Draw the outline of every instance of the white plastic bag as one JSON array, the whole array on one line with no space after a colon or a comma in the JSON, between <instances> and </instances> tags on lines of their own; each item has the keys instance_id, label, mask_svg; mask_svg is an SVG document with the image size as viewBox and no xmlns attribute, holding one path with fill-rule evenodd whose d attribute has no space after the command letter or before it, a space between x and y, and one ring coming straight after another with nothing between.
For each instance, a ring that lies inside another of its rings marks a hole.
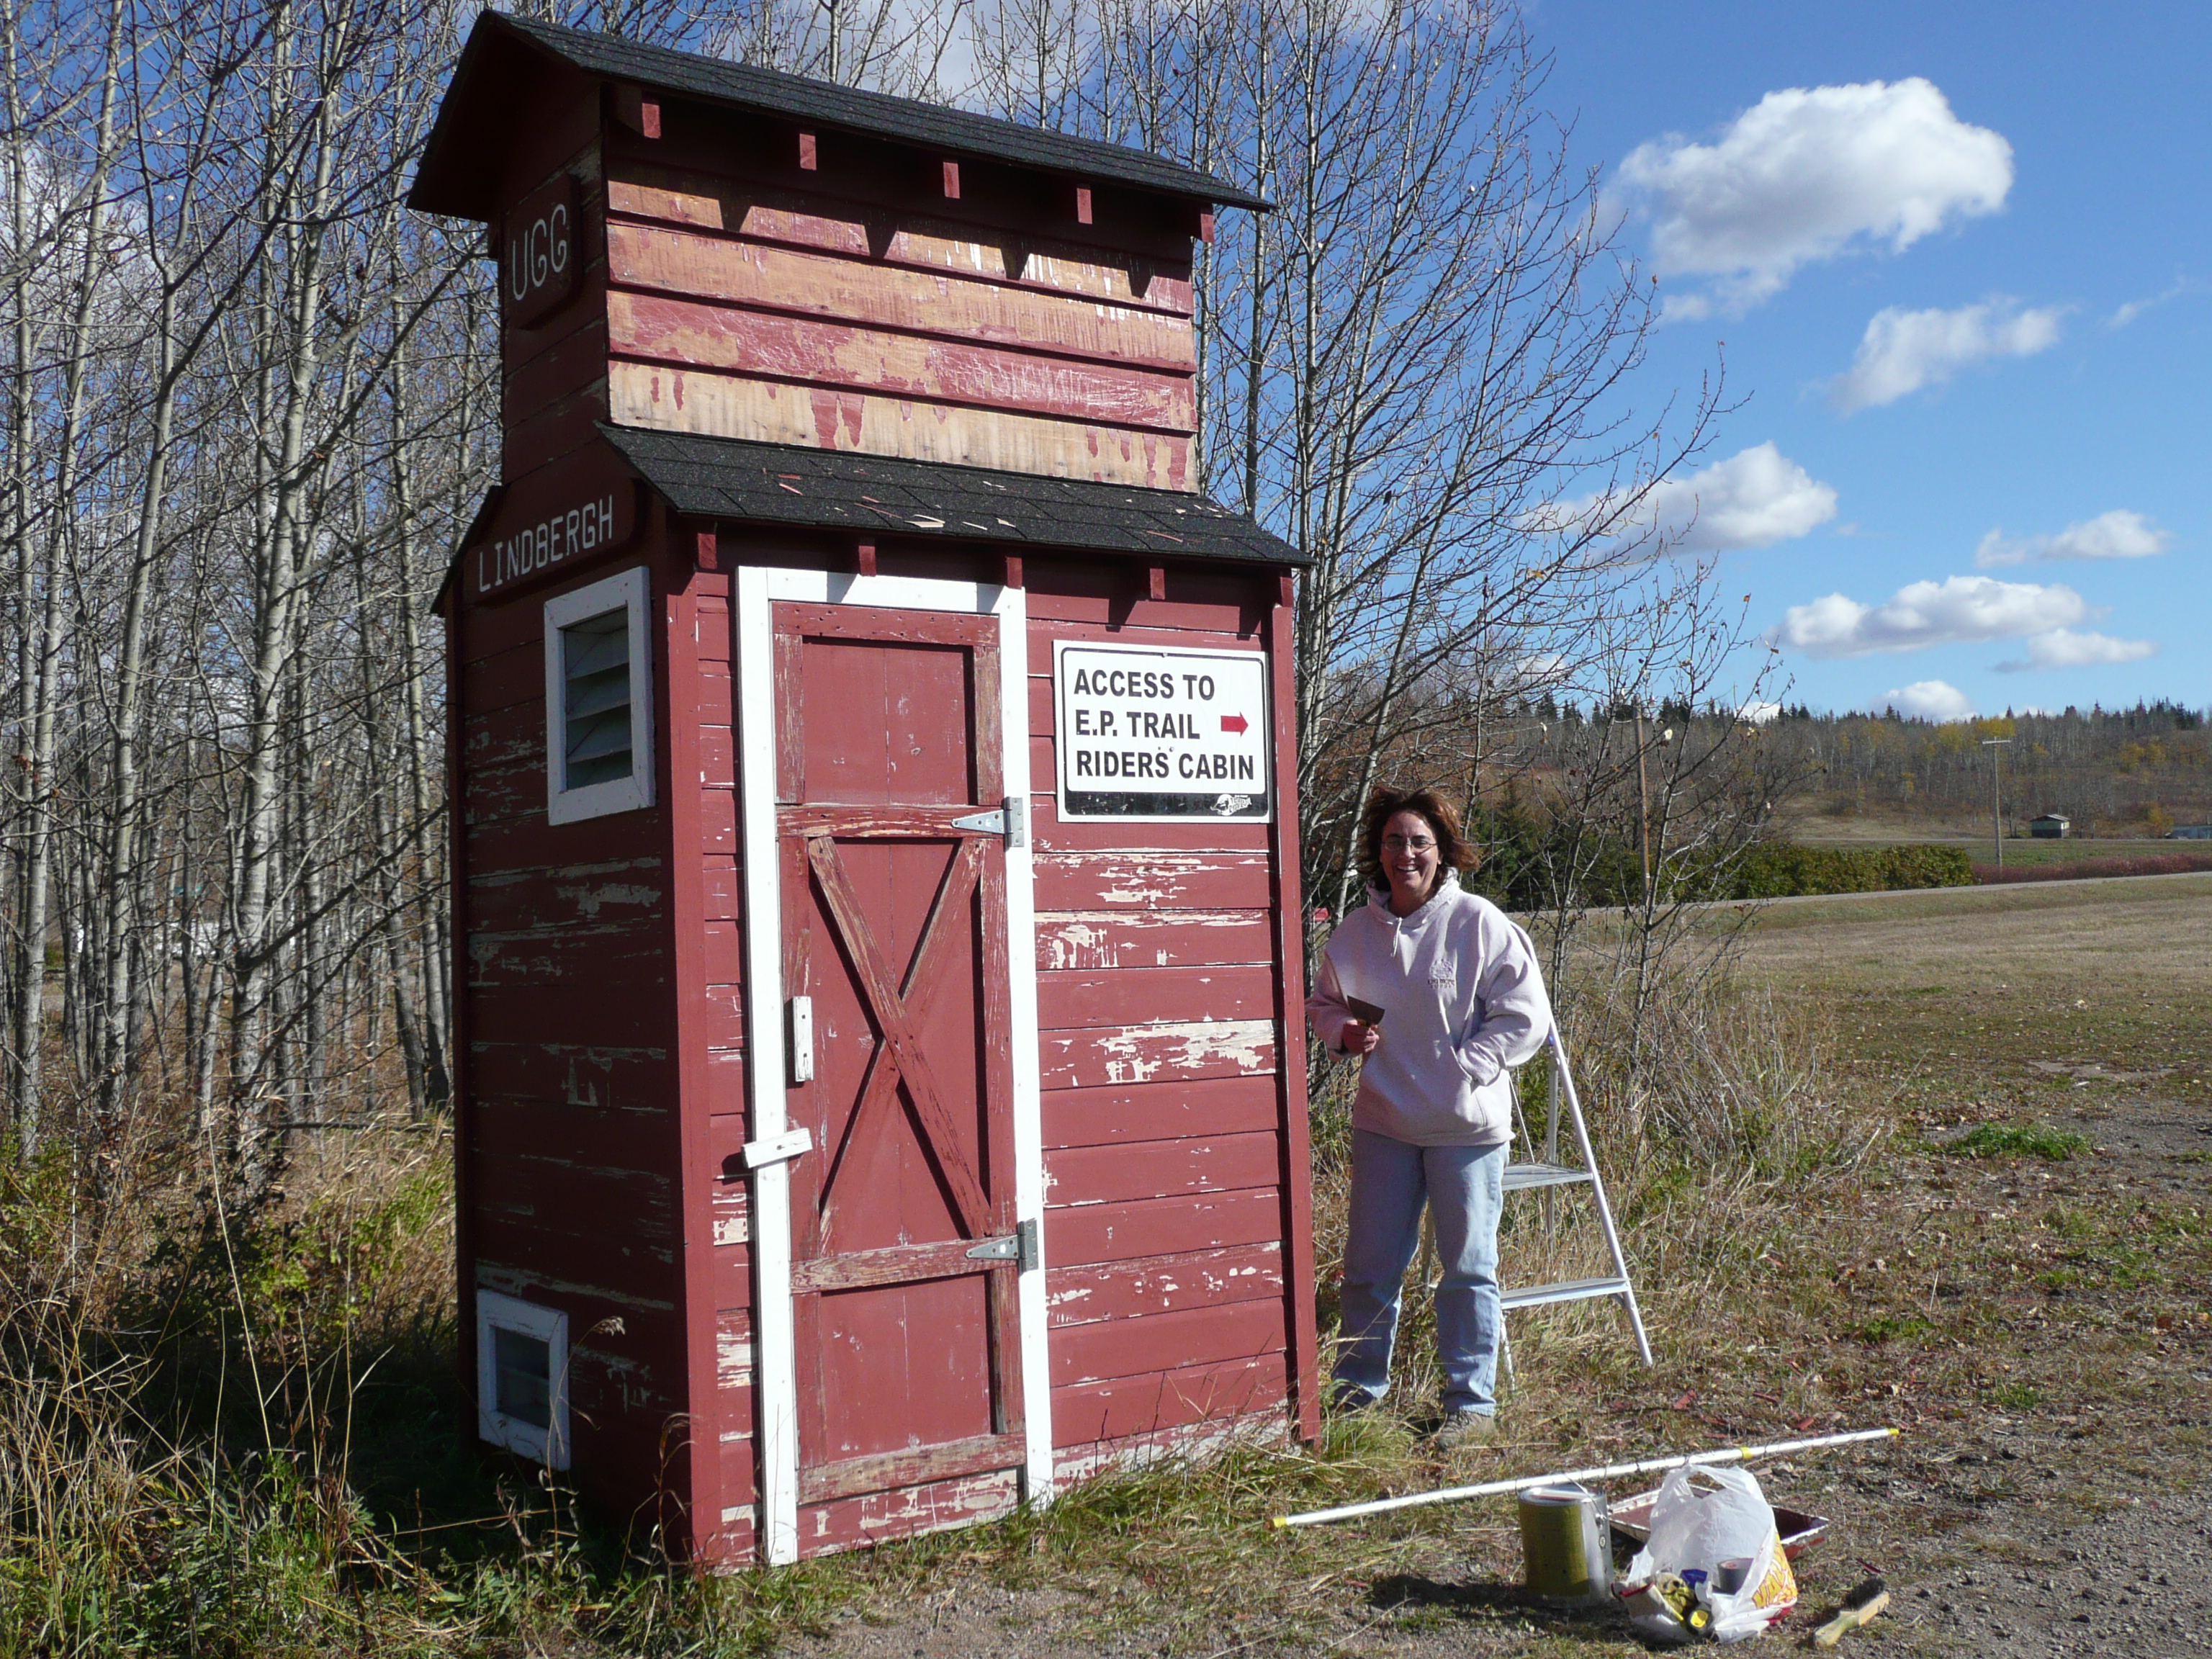
<instances>
[{"instance_id":1,"label":"white plastic bag","mask_svg":"<svg viewBox=\"0 0 2212 1659\"><path fill-rule=\"evenodd\" d=\"M1739 1641L1760 1632L1795 1607L1798 1591L1768 1504L1756 1479L1745 1469L1718 1465L1677 1468L1667 1475L1652 1509L1649 1539L1624 1574L1626 1584L1642 1584L1659 1573L1705 1573L1707 1604L1713 1613L1712 1635L1722 1643ZM1743 1559L1750 1562L1739 1592L1726 1595L1717 1590L1720 1563Z\"/></svg>"}]
</instances>

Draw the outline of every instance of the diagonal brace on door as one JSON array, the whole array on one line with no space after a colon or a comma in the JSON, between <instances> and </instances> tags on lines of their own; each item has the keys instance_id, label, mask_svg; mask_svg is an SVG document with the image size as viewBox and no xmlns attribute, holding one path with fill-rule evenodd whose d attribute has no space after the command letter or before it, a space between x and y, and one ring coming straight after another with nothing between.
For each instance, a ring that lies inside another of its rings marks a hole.
<instances>
[{"instance_id":1,"label":"diagonal brace on door","mask_svg":"<svg viewBox=\"0 0 2212 1659\"><path fill-rule=\"evenodd\" d=\"M949 940L954 931L943 925L974 890L981 872L981 843L965 839L945 876L905 985L896 986L830 833L807 836L806 854L842 943L852 957L863 993L882 1034L861 1098L824 1182L823 1203L865 1118L879 1114L902 1080L923 1130L921 1143L949 1188L962 1230L969 1237L982 1237L989 1230L991 1206L964 1156L915 1030L926 998L941 977L935 957L950 945L933 949L941 934Z\"/></svg>"}]
</instances>

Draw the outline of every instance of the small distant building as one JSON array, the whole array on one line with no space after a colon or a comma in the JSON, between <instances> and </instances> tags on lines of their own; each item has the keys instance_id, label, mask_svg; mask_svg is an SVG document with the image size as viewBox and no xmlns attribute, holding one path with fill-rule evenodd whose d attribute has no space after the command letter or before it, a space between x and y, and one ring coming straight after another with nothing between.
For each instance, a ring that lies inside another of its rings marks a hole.
<instances>
[{"instance_id":1,"label":"small distant building","mask_svg":"<svg viewBox=\"0 0 2212 1659\"><path fill-rule=\"evenodd\" d=\"M2069 817L2063 814L2047 813L2033 820L2030 828L2032 836L2036 838L2057 839L2069 838L2071 834Z\"/></svg>"},{"instance_id":2,"label":"small distant building","mask_svg":"<svg viewBox=\"0 0 2212 1659\"><path fill-rule=\"evenodd\" d=\"M2180 840L2212 842L2212 823L2179 825L2169 831L2166 838Z\"/></svg>"}]
</instances>

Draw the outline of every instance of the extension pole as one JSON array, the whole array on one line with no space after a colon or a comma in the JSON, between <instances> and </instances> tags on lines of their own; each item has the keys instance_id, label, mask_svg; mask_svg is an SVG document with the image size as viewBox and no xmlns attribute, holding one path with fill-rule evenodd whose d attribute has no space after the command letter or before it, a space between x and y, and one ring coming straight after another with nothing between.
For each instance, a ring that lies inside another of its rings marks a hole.
<instances>
[{"instance_id":1,"label":"extension pole","mask_svg":"<svg viewBox=\"0 0 2212 1659\"><path fill-rule=\"evenodd\" d=\"M1315 1524L1484 1496L1511 1493L1563 1482L1610 1479L1698 1465L1731 1463L1896 1437L1901 1431L1882 1427L1813 1438L1729 1448L1440 1490L1275 1517L1269 1523L1275 1528Z\"/></svg>"}]
</instances>

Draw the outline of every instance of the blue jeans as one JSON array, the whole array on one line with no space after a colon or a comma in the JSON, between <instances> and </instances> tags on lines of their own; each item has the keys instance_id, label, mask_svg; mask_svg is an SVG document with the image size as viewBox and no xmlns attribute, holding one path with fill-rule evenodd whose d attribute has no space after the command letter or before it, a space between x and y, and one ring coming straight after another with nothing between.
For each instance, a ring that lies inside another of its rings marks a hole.
<instances>
[{"instance_id":1,"label":"blue jeans","mask_svg":"<svg viewBox=\"0 0 2212 1659\"><path fill-rule=\"evenodd\" d=\"M1494 1413L1496 1368L1502 1326L1498 1241L1507 1146L1419 1147L1364 1131L1355 1131L1342 1298L1342 1346L1334 1374L1338 1381L1381 1396L1388 1391L1404 1276L1418 1247L1424 1202L1433 1209L1442 1277L1435 1297L1444 1410Z\"/></svg>"}]
</instances>

